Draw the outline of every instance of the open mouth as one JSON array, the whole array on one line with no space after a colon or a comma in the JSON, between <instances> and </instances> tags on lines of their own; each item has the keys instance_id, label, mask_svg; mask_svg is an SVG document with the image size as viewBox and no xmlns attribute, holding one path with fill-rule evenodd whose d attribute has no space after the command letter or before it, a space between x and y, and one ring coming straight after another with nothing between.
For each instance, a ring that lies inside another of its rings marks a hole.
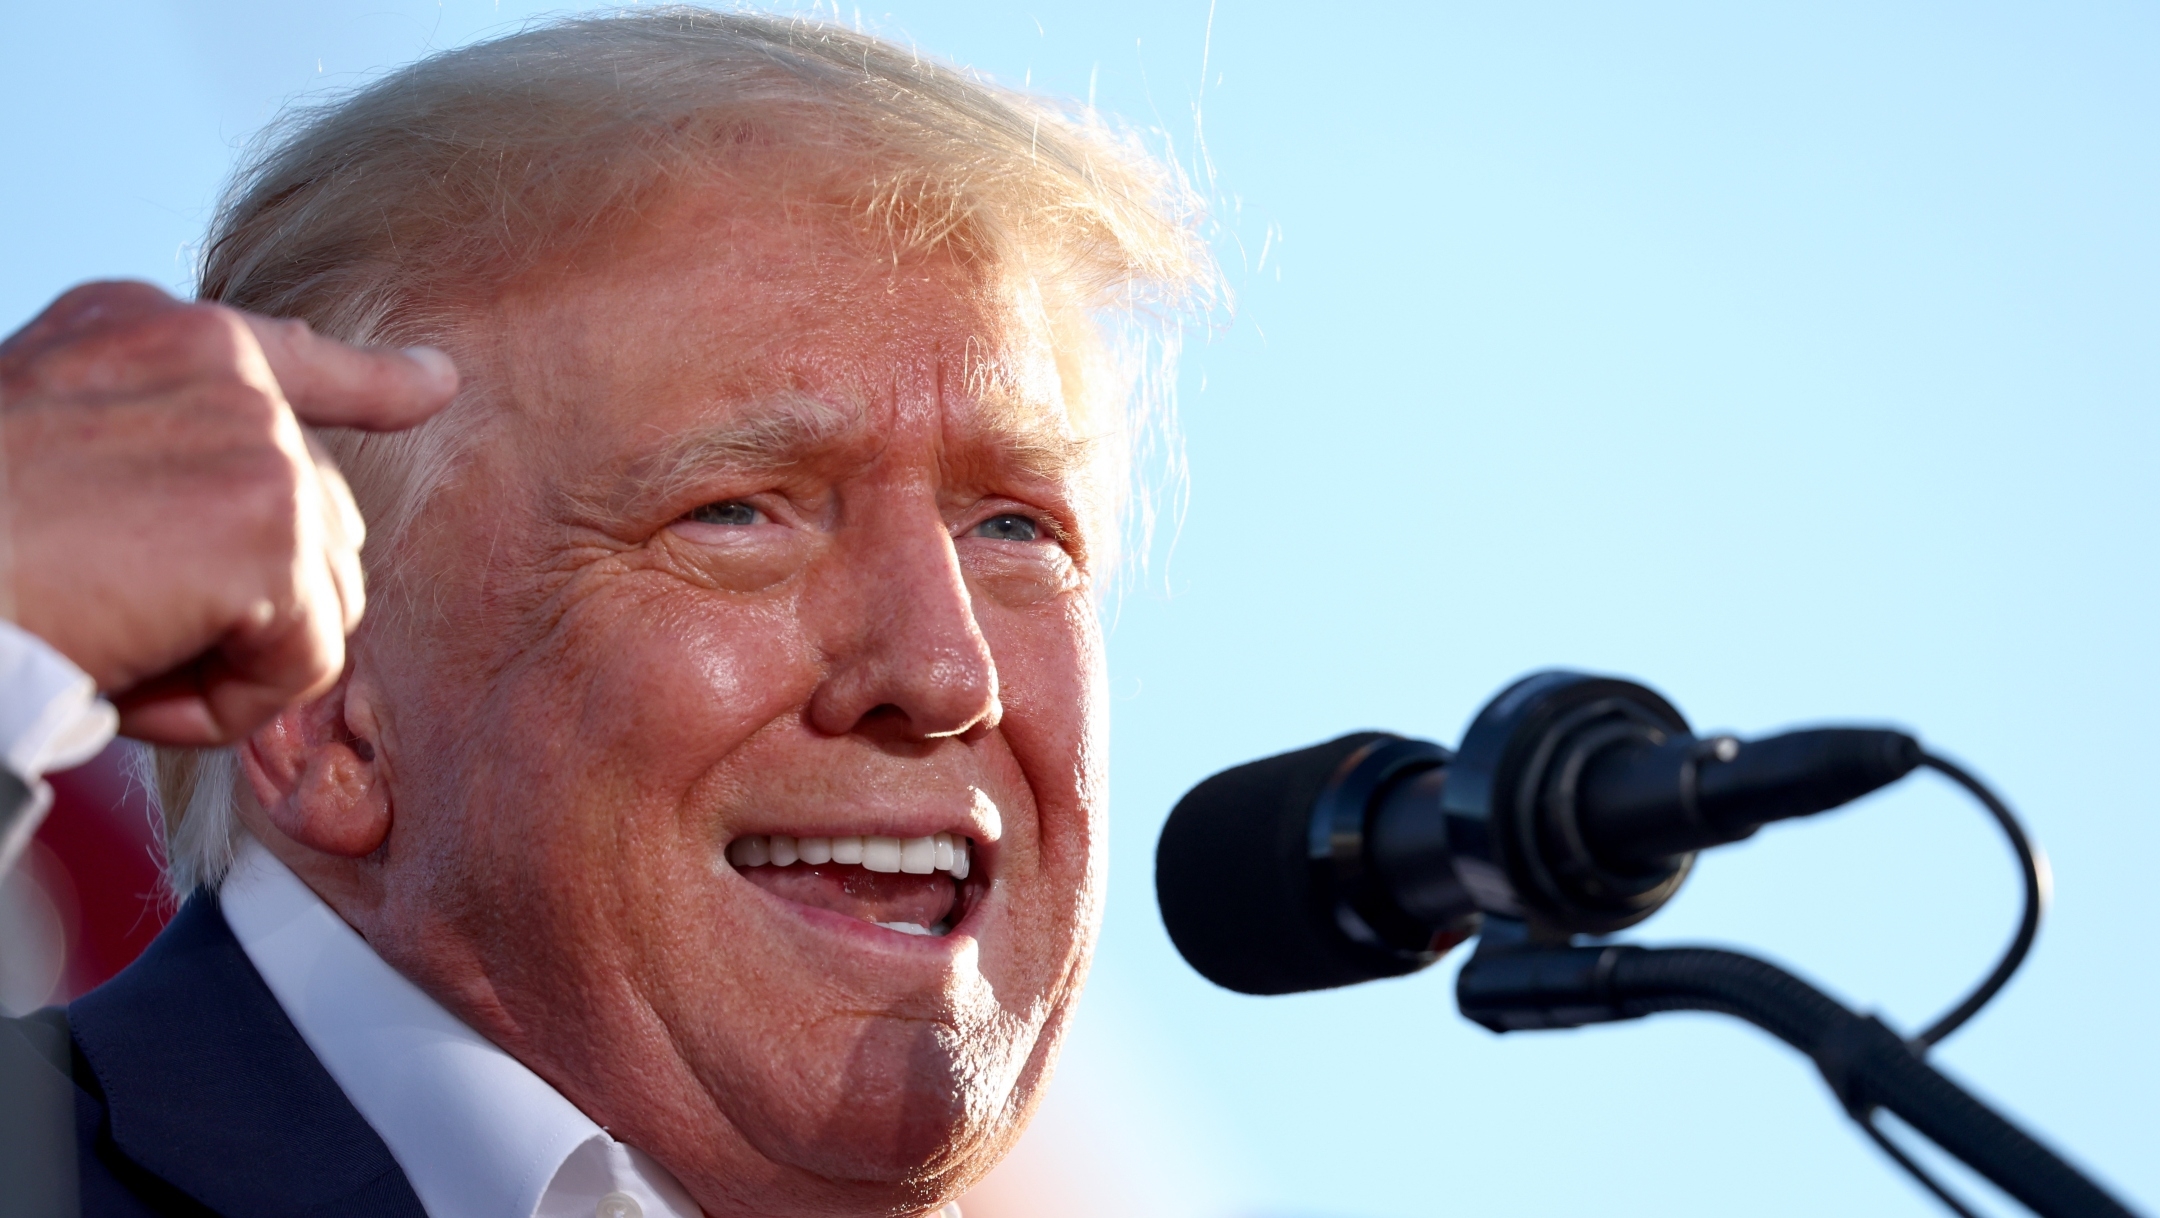
<instances>
[{"instance_id":1,"label":"open mouth","mask_svg":"<svg viewBox=\"0 0 2160 1218\"><path fill-rule=\"evenodd\" d=\"M965 918L981 891L982 881L970 882L975 844L963 834L940 833L911 839L861 834L831 837L752 834L734 839L725 850L728 861L750 882L783 899L850 916L902 934L942 937Z\"/></svg>"}]
</instances>

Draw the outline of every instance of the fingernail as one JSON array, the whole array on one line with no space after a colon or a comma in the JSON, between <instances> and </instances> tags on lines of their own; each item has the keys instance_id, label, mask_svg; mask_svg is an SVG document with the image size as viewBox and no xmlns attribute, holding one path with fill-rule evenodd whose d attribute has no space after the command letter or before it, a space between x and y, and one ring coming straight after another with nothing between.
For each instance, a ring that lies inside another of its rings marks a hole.
<instances>
[{"instance_id":1,"label":"fingernail","mask_svg":"<svg viewBox=\"0 0 2160 1218\"><path fill-rule=\"evenodd\" d=\"M437 383L447 390L454 390L459 381L459 374L451 357L440 349L432 346L413 346L402 349L402 354L422 366Z\"/></svg>"}]
</instances>

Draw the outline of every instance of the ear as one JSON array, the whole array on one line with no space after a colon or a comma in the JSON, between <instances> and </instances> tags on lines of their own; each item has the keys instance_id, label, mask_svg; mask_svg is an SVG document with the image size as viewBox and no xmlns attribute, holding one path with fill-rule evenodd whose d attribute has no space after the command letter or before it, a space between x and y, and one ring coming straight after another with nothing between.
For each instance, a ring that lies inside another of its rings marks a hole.
<instances>
[{"instance_id":1,"label":"ear","mask_svg":"<svg viewBox=\"0 0 2160 1218\"><path fill-rule=\"evenodd\" d=\"M313 701L285 709L240 745L242 763L257 800L274 827L297 844L322 853L347 858L360 858L377 850L388 837L392 814L374 735L373 717L364 697L355 697L350 669L328 693Z\"/></svg>"}]
</instances>

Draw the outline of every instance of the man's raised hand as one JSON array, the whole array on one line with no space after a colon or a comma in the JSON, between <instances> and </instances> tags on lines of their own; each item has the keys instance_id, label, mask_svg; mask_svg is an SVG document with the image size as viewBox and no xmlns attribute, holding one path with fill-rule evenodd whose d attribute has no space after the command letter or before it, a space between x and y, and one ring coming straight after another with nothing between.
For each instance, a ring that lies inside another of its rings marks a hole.
<instances>
[{"instance_id":1,"label":"man's raised hand","mask_svg":"<svg viewBox=\"0 0 2160 1218\"><path fill-rule=\"evenodd\" d=\"M75 288L0 346L0 425L4 425L5 523L11 535L12 619L82 666L120 708L122 732L160 744L211 745L237 740L288 704L326 690L343 670L345 637L359 622L365 601L358 555L365 531L344 480L300 425L396 430L426 421L453 397L459 377L447 356L429 347L403 351L354 347L313 333L304 323L266 319L216 305L183 303L141 283L94 283Z\"/></svg>"}]
</instances>

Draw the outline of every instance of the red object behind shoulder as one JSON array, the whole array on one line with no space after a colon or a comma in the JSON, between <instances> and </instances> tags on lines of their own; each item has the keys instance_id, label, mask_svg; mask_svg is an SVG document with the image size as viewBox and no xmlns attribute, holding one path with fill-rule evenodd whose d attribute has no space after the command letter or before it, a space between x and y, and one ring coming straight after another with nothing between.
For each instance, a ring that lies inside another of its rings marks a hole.
<instances>
[{"instance_id":1,"label":"red object behind shoulder","mask_svg":"<svg viewBox=\"0 0 2160 1218\"><path fill-rule=\"evenodd\" d=\"M154 797L135 780L128 763L137 745L118 741L85 765L48 777L55 793L54 806L34 837L66 874L64 884L45 884L68 930L68 960L58 999L69 1000L105 981L134 959L162 929L174 911L160 884L161 854Z\"/></svg>"}]
</instances>

